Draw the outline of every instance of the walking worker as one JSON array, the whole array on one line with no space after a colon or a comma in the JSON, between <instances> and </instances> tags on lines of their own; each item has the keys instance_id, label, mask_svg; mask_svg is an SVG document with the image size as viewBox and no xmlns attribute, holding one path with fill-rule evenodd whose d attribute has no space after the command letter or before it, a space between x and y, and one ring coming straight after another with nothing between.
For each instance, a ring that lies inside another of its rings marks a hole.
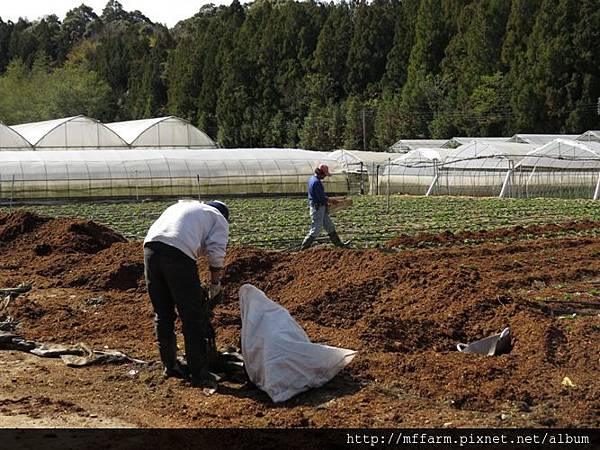
<instances>
[{"instance_id":1,"label":"walking worker","mask_svg":"<svg viewBox=\"0 0 600 450\"><path fill-rule=\"evenodd\" d=\"M179 200L179 202L167 208L150 228L144 241L144 254L145 276L148 292L155 314L155 331L165 377L175 377L187 379L195 386L217 389L216 378L209 370L209 342L214 342L214 332L210 323L210 306L221 293L221 284L229 230L229 209L224 203L217 201L204 203L194 200ZM177 344L175 332L176 310L181 320L184 337L187 368L177 360ZM208 290L201 285L196 262L200 256L207 256L210 273L210 286Z\"/></svg>"},{"instance_id":2,"label":"walking worker","mask_svg":"<svg viewBox=\"0 0 600 450\"><path fill-rule=\"evenodd\" d=\"M328 208L329 199L325 192L323 184L321 180L330 175L328 166L324 164L320 164L315 170L315 174L308 180L308 198L312 223L309 231L301 245L301 250L309 248L320 234L322 227L326 231L331 241L335 246L347 248L348 244L342 242L329 215Z\"/></svg>"}]
</instances>

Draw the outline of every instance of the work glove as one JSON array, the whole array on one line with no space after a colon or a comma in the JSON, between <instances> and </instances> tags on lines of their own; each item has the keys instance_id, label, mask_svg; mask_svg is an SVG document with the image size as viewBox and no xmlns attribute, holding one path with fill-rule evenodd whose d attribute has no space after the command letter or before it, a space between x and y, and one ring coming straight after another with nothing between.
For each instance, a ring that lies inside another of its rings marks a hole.
<instances>
[{"instance_id":1,"label":"work glove","mask_svg":"<svg viewBox=\"0 0 600 450\"><path fill-rule=\"evenodd\" d=\"M222 287L220 282L218 283L211 283L209 287L209 298L211 301L221 294L222 292Z\"/></svg>"},{"instance_id":2,"label":"work glove","mask_svg":"<svg viewBox=\"0 0 600 450\"><path fill-rule=\"evenodd\" d=\"M209 287L209 299L208 304L210 311L219 303L223 300L223 293L221 283L212 283Z\"/></svg>"}]
</instances>

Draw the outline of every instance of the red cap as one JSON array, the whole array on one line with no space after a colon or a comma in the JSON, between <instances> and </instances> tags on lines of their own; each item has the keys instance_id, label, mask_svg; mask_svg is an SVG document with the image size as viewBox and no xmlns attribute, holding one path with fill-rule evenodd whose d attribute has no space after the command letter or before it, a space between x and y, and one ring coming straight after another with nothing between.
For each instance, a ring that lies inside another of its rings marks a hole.
<instances>
[{"instance_id":1,"label":"red cap","mask_svg":"<svg viewBox=\"0 0 600 450\"><path fill-rule=\"evenodd\" d=\"M330 174L328 166L324 164L319 164L319 165L316 170L322 174L324 176L329 176L332 174Z\"/></svg>"}]
</instances>

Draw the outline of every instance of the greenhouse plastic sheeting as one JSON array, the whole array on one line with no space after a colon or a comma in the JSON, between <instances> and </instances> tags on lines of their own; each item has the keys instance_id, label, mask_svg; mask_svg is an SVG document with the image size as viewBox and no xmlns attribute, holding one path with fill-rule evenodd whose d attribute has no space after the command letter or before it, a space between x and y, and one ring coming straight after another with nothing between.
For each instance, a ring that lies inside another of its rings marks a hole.
<instances>
[{"instance_id":1,"label":"greenhouse plastic sheeting","mask_svg":"<svg viewBox=\"0 0 600 450\"><path fill-rule=\"evenodd\" d=\"M105 197L252 194L285 194L306 192L306 182L320 162L328 164L333 175L325 180L327 192L348 193L348 181L337 160L333 159L326 153L287 149L207 149L202 151L169 149L135 150L99 150L71 151L0 151L0 198L5 199Z\"/></svg>"},{"instance_id":2,"label":"greenhouse plastic sheeting","mask_svg":"<svg viewBox=\"0 0 600 450\"><path fill-rule=\"evenodd\" d=\"M56 148L60 149L71 148L104 147L127 147L127 143L114 132L98 121L84 116L77 116L61 119L16 125L10 127L22 136L33 146L37 148Z\"/></svg>"},{"instance_id":3,"label":"greenhouse plastic sheeting","mask_svg":"<svg viewBox=\"0 0 600 450\"><path fill-rule=\"evenodd\" d=\"M11 128L0 122L0 150L8 149L15 150L13 149L31 150L31 146L28 141Z\"/></svg>"},{"instance_id":4,"label":"greenhouse plastic sheeting","mask_svg":"<svg viewBox=\"0 0 600 450\"><path fill-rule=\"evenodd\" d=\"M500 142L473 141L450 151L447 155L441 168L434 192L438 194L453 195L495 196L506 195L507 191L503 192L503 186L508 185L512 179L510 174L517 163L531 151L535 150L535 146L529 144Z\"/></svg>"},{"instance_id":5,"label":"greenhouse plastic sheeting","mask_svg":"<svg viewBox=\"0 0 600 450\"><path fill-rule=\"evenodd\" d=\"M448 149L420 148L408 152L392 160L389 165L385 166L378 180L380 193L387 193L389 188L389 193L400 193L418 195L422 195L426 193L436 174L437 169L436 165L441 164L449 150Z\"/></svg>"},{"instance_id":6,"label":"greenhouse plastic sheeting","mask_svg":"<svg viewBox=\"0 0 600 450\"><path fill-rule=\"evenodd\" d=\"M105 125L120 136L129 144L134 147L180 147L203 148L217 148L215 142L203 132L186 121L173 116L167 117L111 123Z\"/></svg>"},{"instance_id":7,"label":"greenhouse plastic sheeting","mask_svg":"<svg viewBox=\"0 0 600 450\"><path fill-rule=\"evenodd\" d=\"M572 135L550 134L516 134L510 138L507 142L525 143L535 145L536 147L540 147L557 139L570 139L568 140L576 139L579 135Z\"/></svg>"},{"instance_id":8,"label":"greenhouse plastic sheeting","mask_svg":"<svg viewBox=\"0 0 600 450\"><path fill-rule=\"evenodd\" d=\"M394 160L379 176L379 192L418 194L520 197L547 196L570 198L600 198L600 143L556 139L539 148L532 144L475 141L448 151L445 155L438 150L426 149L412 151Z\"/></svg>"},{"instance_id":9,"label":"greenhouse plastic sheeting","mask_svg":"<svg viewBox=\"0 0 600 450\"><path fill-rule=\"evenodd\" d=\"M489 144L506 142L511 138L507 137L454 137L448 141L441 147L446 148L457 148L461 146L476 142L484 144Z\"/></svg>"},{"instance_id":10,"label":"greenhouse plastic sheeting","mask_svg":"<svg viewBox=\"0 0 600 450\"><path fill-rule=\"evenodd\" d=\"M389 149L393 152L405 153L411 150L414 150L422 148L440 148L444 146L448 141L447 139L438 140L430 139L401 139L392 145Z\"/></svg>"},{"instance_id":11,"label":"greenhouse plastic sheeting","mask_svg":"<svg viewBox=\"0 0 600 450\"><path fill-rule=\"evenodd\" d=\"M378 174L389 161L398 157L398 153L384 152L372 152L358 151L336 150L331 153L331 156L337 159L342 163L344 169L348 172L351 185L355 183L358 185L357 190L363 193L369 192L373 194L377 192L377 184Z\"/></svg>"},{"instance_id":12,"label":"greenhouse plastic sheeting","mask_svg":"<svg viewBox=\"0 0 600 450\"><path fill-rule=\"evenodd\" d=\"M529 153L519 164L519 168L572 169L589 169L596 170L600 169L600 142L585 142L561 139L557 139Z\"/></svg>"},{"instance_id":13,"label":"greenhouse plastic sheeting","mask_svg":"<svg viewBox=\"0 0 600 450\"><path fill-rule=\"evenodd\" d=\"M533 151L519 163L516 169L519 177L518 183L521 188L521 196L529 197L542 196L582 198L597 198L600 185L600 142L585 142L561 139L557 139Z\"/></svg>"},{"instance_id":14,"label":"greenhouse plastic sheeting","mask_svg":"<svg viewBox=\"0 0 600 450\"><path fill-rule=\"evenodd\" d=\"M590 130L576 138L577 141L590 142L600 142L600 130Z\"/></svg>"},{"instance_id":15,"label":"greenhouse plastic sheeting","mask_svg":"<svg viewBox=\"0 0 600 450\"><path fill-rule=\"evenodd\" d=\"M475 141L449 151L444 160L444 166L447 168L467 170L504 169L508 169L515 163L524 158L529 152L534 151L536 147L532 145L520 143L494 143Z\"/></svg>"}]
</instances>

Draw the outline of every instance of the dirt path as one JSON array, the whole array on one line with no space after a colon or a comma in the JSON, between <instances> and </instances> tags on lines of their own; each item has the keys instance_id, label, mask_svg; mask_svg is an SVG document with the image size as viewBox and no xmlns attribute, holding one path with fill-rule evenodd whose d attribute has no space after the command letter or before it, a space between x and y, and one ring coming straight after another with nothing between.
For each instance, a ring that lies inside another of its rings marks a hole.
<instances>
[{"instance_id":1,"label":"dirt path","mask_svg":"<svg viewBox=\"0 0 600 450\"><path fill-rule=\"evenodd\" d=\"M0 354L0 390L2 394L0 398L0 422L4 428L130 428L136 425L117 418L105 416L99 412L103 407L96 407L86 401L84 407L66 400L62 389L58 388L59 380L58 376L61 362L55 360L43 359L26 353L9 351ZM33 374L46 374L45 380ZM65 373L70 381L72 374Z\"/></svg>"}]
</instances>

